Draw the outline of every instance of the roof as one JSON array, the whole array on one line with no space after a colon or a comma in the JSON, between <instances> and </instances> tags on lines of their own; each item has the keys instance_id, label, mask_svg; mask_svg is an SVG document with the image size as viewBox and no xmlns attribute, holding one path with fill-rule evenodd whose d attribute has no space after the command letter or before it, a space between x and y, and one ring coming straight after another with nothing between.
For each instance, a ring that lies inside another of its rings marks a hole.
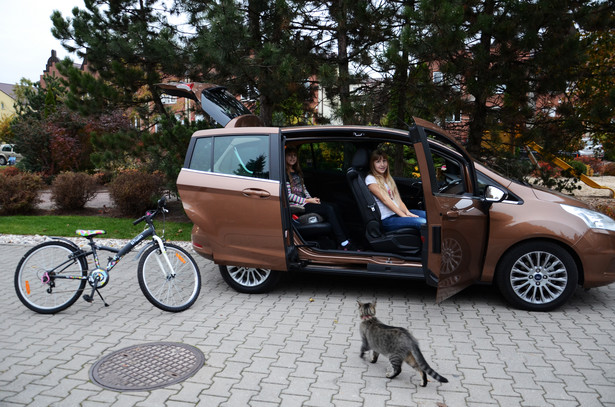
<instances>
[{"instance_id":1,"label":"roof","mask_svg":"<svg viewBox=\"0 0 615 407\"><path fill-rule=\"evenodd\" d=\"M13 99L15 99L14 89L16 85L3 83L0 83L0 91L1 91L9 96Z\"/></svg>"}]
</instances>

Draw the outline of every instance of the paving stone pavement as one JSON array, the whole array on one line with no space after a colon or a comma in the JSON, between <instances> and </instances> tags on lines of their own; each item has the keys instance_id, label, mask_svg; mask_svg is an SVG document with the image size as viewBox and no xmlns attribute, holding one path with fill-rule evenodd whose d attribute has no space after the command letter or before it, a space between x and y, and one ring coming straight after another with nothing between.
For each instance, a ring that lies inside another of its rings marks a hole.
<instances>
[{"instance_id":1,"label":"paving stone pavement","mask_svg":"<svg viewBox=\"0 0 615 407\"><path fill-rule=\"evenodd\" d=\"M437 407L480 406L615 406L615 285L585 292L580 289L569 304L552 313L529 313L509 308L492 287L475 286L440 304L434 304L435 291L420 282L296 275L283 279L277 289L266 295L237 294L224 283L214 264L196 256L203 278L201 296L192 308L180 314L166 313L152 306L141 293L137 283L135 254L128 255L111 273L111 281L102 291L110 307L105 308L98 297L92 305L80 300L66 311L50 316L36 314L23 306L15 295L13 281L15 267L28 245L0 245L0 270L9 283L0 285L0 406L227 406L231 407L302 406L433 406ZM134 345L162 341L184 343L200 349L206 356L205 365L193 376L180 383L152 391L120 392L103 389L89 380L89 370L96 361L114 351ZM378 315L384 322L409 328L421 343L422 351L433 368L450 380L445 385L432 381L424 388L419 387L419 377L408 365L394 381L384 378L389 363L383 357L375 365L359 358L360 342L355 300L378 300Z\"/></svg>"}]
</instances>

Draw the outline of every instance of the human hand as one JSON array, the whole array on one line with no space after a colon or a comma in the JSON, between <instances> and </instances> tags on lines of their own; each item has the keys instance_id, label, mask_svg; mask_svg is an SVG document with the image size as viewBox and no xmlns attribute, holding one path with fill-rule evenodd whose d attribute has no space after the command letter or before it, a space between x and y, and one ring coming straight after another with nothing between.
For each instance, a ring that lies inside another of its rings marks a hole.
<instances>
[{"instance_id":1,"label":"human hand","mask_svg":"<svg viewBox=\"0 0 615 407\"><path fill-rule=\"evenodd\" d=\"M306 199L306 203L320 204L321 203L320 199L316 197L314 197Z\"/></svg>"}]
</instances>

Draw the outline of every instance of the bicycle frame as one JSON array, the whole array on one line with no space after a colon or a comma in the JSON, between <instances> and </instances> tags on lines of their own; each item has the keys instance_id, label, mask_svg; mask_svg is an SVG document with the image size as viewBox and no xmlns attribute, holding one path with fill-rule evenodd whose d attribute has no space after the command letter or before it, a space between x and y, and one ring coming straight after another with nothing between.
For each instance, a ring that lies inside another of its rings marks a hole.
<instances>
[{"instance_id":1,"label":"bicycle frame","mask_svg":"<svg viewBox=\"0 0 615 407\"><path fill-rule=\"evenodd\" d=\"M108 280L108 274L120 261L124 256L132 251L136 246L149 237L152 237L152 245L157 245L161 252L170 271L158 260L160 268L165 274L165 278L170 278L175 277L175 271L167 255L163 240L157 234L152 220L158 211L149 213L132 223L137 224L144 220L149 226L120 249L110 247L96 244L92 235L88 237L88 245L92 248L88 251L84 251L73 242L68 239L57 237L53 237L53 239L64 241L68 243L76 249L67 261L57 267L62 267L77 258L86 258L92 254L95 268L92 270L88 270L87 276L65 276L60 274L54 273L53 278L65 279L88 280L92 287L92 291L90 295L83 295L86 301L91 302L95 291L103 299L97 288L102 288ZM108 251L116 254L109 259L105 269L101 267L97 250ZM44 284L50 282L51 278L46 271L42 279ZM137 254L138 259L148 246L146 246Z\"/></svg>"},{"instance_id":2,"label":"bicycle frame","mask_svg":"<svg viewBox=\"0 0 615 407\"><path fill-rule=\"evenodd\" d=\"M116 248L101 244L101 240L96 239L107 232L100 230L78 229L76 235L86 238L86 245L75 243L71 238L51 237L52 242L44 242L30 249L21 259L16 269L14 282L17 295L24 305L34 311L43 314L50 314L64 310L76 302L80 296L88 303L92 303L96 292L106 307L108 306L99 289L106 287L110 281L110 272L126 255L134 250L136 246L147 240L137 255L137 279L141 290L149 302L161 310L172 312L180 312L190 307L197 299L201 285L201 278L198 266L187 250L164 239L165 214L168 210L165 205L166 198L159 199L157 209L146 212L144 216L134 221L134 225L145 222L144 229L120 248ZM154 219L159 213L163 213L161 235L157 235ZM101 257L101 251L111 252L105 263ZM86 281L89 286L89 292L86 288Z\"/></svg>"}]
</instances>

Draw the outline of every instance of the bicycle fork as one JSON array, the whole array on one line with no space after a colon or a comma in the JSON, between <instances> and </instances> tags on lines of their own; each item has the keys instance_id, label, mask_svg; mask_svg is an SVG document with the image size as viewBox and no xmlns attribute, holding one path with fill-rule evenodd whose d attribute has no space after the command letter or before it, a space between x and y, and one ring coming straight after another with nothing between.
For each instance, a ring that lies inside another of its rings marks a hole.
<instances>
[{"instance_id":1,"label":"bicycle fork","mask_svg":"<svg viewBox=\"0 0 615 407\"><path fill-rule=\"evenodd\" d=\"M168 266L169 272L167 272L165 267L163 263L158 256L155 257L158 264L164 275L167 280L175 277L175 272L173 267L168 257L167 251L161 238L154 234L153 238L158 245L159 249L163 256L166 264Z\"/></svg>"}]
</instances>

